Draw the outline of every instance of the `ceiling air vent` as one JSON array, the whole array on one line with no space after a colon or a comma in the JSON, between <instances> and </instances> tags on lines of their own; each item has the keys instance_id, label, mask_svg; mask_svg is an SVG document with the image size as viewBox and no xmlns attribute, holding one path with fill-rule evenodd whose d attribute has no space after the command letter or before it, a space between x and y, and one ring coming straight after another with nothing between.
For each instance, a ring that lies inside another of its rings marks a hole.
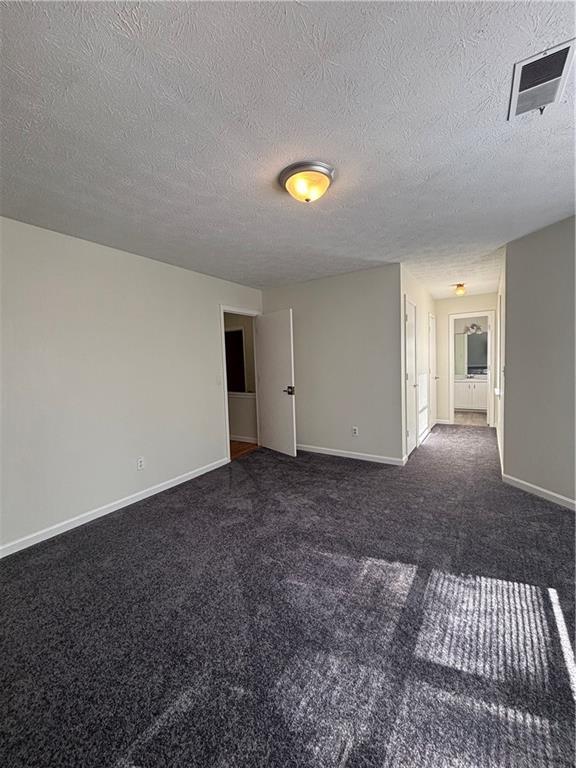
<instances>
[{"instance_id":1,"label":"ceiling air vent","mask_svg":"<svg viewBox=\"0 0 576 768\"><path fill-rule=\"evenodd\" d=\"M573 58L576 38L549 49L515 64L508 120L515 116L538 109L542 112L546 106L560 100L566 83Z\"/></svg>"}]
</instances>

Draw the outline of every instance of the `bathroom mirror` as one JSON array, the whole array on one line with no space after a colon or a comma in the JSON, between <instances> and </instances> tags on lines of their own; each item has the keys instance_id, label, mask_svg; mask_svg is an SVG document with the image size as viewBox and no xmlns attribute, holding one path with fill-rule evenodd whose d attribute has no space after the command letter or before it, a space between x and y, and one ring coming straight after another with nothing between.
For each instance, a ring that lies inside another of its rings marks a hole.
<instances>
[{"instance_id":1,"label":"bathroom mirror","mask_svg":"<svg viewBox=\"0 0 576 768\"><path fill-rule=\"evenodd\" d=\"M459 318L454 321L454 373L455 377L474 375L484 375L488 367L488 335L487 330L488 318L483 316L477 317Z\"/></svg>"},{"instance_id":2,"label":"bathroom mirror","mask_svg":"<svg viewBox=\"0 0 576 768\"><path fill-rule=\"evenodd\" d=\"M468 360L467 365L468 369L481 369L483 370L487 368L487 351L488 347L487 332L471 334L467 336L467 352ZM468 370L469 374L472 371Z\"/></svg>"}]
</instances>

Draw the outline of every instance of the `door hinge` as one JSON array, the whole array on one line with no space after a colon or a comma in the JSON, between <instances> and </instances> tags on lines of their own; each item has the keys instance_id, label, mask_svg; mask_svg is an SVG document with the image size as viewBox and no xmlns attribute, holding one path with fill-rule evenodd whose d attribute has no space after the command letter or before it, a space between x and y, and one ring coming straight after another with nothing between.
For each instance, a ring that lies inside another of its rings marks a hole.
<instances>
[{"instance_id":1,"label":"door hinge","mask_svg":"<svg viewBox=\"0 0 576 768\"><path fill-rule=\"evenodd\" d=\"M295 395L295 386L288 385L286 389L285 389L282 391L290 395Z\"/></svg>"}]
</instances>

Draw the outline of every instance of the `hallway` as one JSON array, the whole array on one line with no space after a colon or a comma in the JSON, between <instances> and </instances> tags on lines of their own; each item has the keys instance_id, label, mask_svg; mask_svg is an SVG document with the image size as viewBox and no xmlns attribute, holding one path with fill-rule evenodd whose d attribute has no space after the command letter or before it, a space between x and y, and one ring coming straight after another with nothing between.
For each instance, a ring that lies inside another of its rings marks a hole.
<instances>
[{"instance_id":1,"label":"hallway","mask_svg":"<svg viewBox=\"0 0 576 768\"><path fill-rule=\"evenodd\" d=\"M10 666L3 669L6 766L133 767L234 765L239 767L314 768L420 768L452 765L547 768L572 765L574 709L554 601L556 594L571 632L574 625L574 514L502 483L493 429L441 425L401 468L307 453L293 459L260 449L226 466L7 558L0 564L3 625Z\"/></svg>"},{"instance_id":2,"label":"hallway","mask_svg":"<svg viewBox=\"0 0 576 768\"><path fill-rule=\"evenodd\" d=\"M454 424L461 426L471 426L484 427L488 426L487 421L487 415L485 411L478 412L472 411L457 411L454 412Z\"/></svg>"}]
</instances>

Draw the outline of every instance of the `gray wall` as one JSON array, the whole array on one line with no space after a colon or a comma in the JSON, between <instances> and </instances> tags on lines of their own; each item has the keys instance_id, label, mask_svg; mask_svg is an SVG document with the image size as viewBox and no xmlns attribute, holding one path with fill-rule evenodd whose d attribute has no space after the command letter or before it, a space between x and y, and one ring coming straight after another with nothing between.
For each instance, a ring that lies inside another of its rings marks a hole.
<instances>
[{"instance_id":1,"label":"gray wall","mask_svg":"<svg viewBox=\"0 0 576 768\"><path fill-rule=\"evenodd\" d=\"M220 303L260 310L261 292L159 262L3 218L1 222L2 418L2 494L1 539L6 545L119 500L227 459L222 357ZM145 470L136 471L136 458L145 457Z\"/></svg>"},{"instance_id":2,"label":"gray wall","mask_svg":"<svg viewBox=\"0 0 576 768\"><path fill-rule=\"evenodd\" d=\"M569 499L574 499L574 470L575 378L574 374L575 324L575 258L574 221L572 217L508 244L506 263L505 407L504 412L504 474Z\"/></svg>"},{"instance_id":3,"label":"gray wall","mask_svg":"<svg viewBox=\"0 0 576 768\"><path fill-rule=\"evenodd\" d=\"M400 264L392 264L380 268L264 290L263 301L265 312L292 307L294 316L294 334L297 434L298 444L348 452L361 453L383 458L402 459L401 327L401 299ZM359 436L352 436L352 425L359 426Z\"/></svg>"}]
</instances>

